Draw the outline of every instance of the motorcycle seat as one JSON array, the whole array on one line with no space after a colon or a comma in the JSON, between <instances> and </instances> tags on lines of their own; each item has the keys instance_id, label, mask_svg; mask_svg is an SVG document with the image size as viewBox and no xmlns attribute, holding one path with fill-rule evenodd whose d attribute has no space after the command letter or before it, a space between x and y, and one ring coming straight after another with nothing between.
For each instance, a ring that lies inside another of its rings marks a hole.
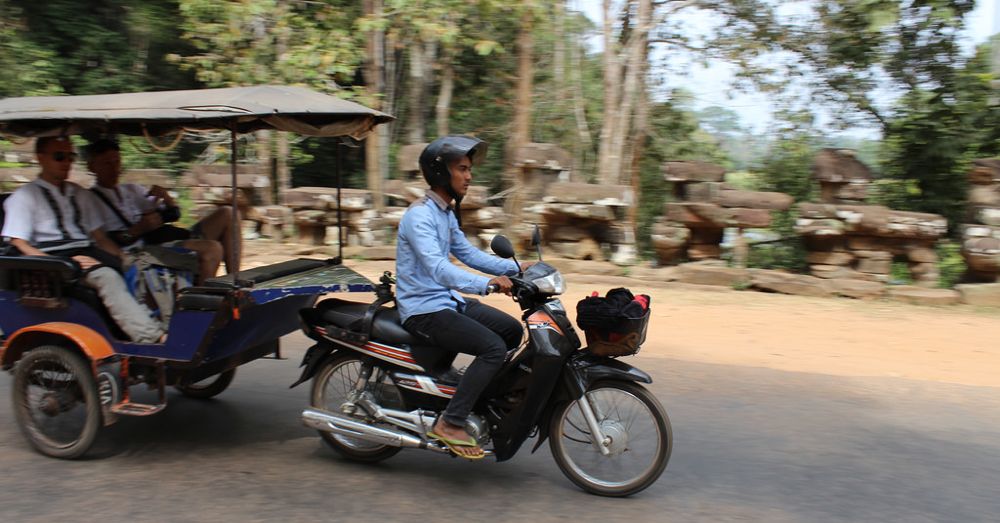
<instances>
[{"instance_id":1,"label":"motorcycle seat","mask_svg":"<svg viewBox=\"0 0 1000 523\"><path fill-rule=\"evenodd\" d=\"M372 340L393 344L400 344L413 345L419 343L418 339L411 334L400 324L398 311L394 308L380 307L373 319L370 336ZM319 303L322 310L322 319L334 325L346 329L357 331L361 330L365 315L370 305L365 303L352 302L338 299L330 299Z\"/></svg>"}]
</instances>

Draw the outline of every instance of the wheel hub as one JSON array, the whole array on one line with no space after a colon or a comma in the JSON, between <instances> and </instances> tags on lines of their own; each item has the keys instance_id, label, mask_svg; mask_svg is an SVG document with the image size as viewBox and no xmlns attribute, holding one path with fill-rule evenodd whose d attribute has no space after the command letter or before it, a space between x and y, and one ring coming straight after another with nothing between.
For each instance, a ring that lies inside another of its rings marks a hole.
<instances>
[{"instance_id":1,"label":"wheel hub","mask_svg":"<svg viewBox=\"0 0 1000 523\"><path fill-rule=\"evenodd\" d=\"M49 417L53 417L60 413L61 409L58 395L54 392L45 392L38 400L38 410Z\"/></svg>"},{"instance_id":2,"label":"wheel hub","mask_svg":"<svg viewBox=\"0 0 1000 523\"><path fill-rule=\"evenodd\" d=\"M628 433L620 422L616 420L606 419L600 423L601 430L605 437L605 447L609 450L609 456L616 456L625 452L628 447Z\"/></svg>"}]
</instances>

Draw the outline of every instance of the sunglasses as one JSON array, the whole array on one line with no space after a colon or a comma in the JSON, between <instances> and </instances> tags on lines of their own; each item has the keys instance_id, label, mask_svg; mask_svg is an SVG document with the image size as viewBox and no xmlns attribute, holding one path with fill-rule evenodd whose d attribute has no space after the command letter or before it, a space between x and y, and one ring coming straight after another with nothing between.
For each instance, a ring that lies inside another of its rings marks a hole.
<instances>
[{"instance_id":1,"label":"sunglasses","mask_svg":"<svg viewBox=\"0 0 1000 523\"><path fill-rule=\"evenodd\" d=\"M65 160L73 161L77 158L77 154L73 152L68 152L58 151L53 153L49 153L53 160L60 162L67 161Z\"/></svg>"}]
</instances>

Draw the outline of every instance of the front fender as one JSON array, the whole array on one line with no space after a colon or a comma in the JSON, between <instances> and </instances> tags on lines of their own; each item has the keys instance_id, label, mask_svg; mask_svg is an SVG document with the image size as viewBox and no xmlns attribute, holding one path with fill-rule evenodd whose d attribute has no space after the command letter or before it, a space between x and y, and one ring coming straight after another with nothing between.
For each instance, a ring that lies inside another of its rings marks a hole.
<instances>
[{"instance_id":1,"label":"front fender","mask_svg":"<svg viewBox=\"0 0 1000 523\"><path fill-rule=\"evenodd\" d=\"M23 328L13 333L0 350L0 366L7 368L17 362L25 351L38 346L48 344L68 345L79 349L90 361L95 362L103 360L116 354L110 342L102 335L88 327L74 323L62 322L50 322Z\"/></svg>"},{"instance_id":2,"label":"front fender","mask_svg":"<svg viewBox=\"0 0 1000 523\"><path fill-rule=\"evenodd\" d=\"M585 356L577 359L575 367L581 378L584 391L595 382L603 380L618 380L644 383L649 384L653 382L650 374L617 359L589 356Z\"/></svg>"}]
</instances>

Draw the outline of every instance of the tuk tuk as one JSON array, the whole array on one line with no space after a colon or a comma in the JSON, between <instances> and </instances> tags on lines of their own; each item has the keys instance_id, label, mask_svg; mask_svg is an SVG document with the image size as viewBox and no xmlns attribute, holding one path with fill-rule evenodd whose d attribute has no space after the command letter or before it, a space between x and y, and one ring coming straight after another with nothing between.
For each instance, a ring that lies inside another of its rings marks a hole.
<instances>
[{"instance_id":1,"label":"tuk tuk","mask_svg":"<svg viewBox=\"0 0 1000 523\"><path fill-rule=\"evenodd\" d=\"M373 291L373 283L341 263L341 255L331 259L296 259L213 278L177 293L165 343L135 343L115 325L94 290L81 284L82 269L73 259L51 256L0 255L0 368L13 372L13 400L17 423L31 445L44 455L61 458L78 458L88 451L102 427L114 423L118 416L147 416L161 411L167 404L166 387L175 386L188 396L207 398L221 393L232 381L236 367L259 358L279 354L279 338L300 328L298 310L312 306L324 293ZM75 96L24 97L0 99L0 134L24 138L81 134L115 134L164 139L191 130L229 131L231 140L232 205L237 208L236 135L264 129L287 131L303 135L359 140L393 117L349 101L299 87L255 86L233 88ZM155 403L133 402L129 387L143 384L158 392Z\"/></svg>"}]
</instances>

